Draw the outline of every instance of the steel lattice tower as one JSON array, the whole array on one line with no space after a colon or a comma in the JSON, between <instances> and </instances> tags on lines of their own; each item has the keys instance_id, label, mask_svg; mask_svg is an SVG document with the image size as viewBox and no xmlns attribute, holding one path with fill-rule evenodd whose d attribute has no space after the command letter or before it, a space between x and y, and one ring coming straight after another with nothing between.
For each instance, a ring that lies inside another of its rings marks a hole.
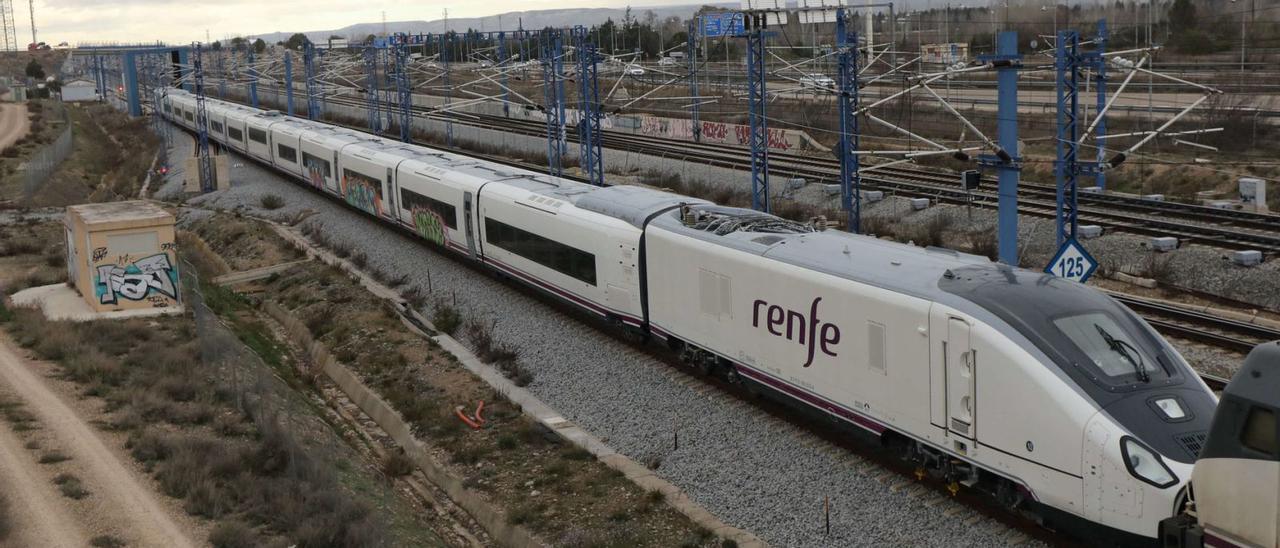
<instances>
[{"instance_id":1,"label":"steel lattice tower","mask_svg":"<svg viewBox=\"0 0 1280 548\"><path fill-rule=\"evenodd\" d=\"M18 51L18 45L16 37L15 20L13 9L13 5L11 0L0 0L0 28L3 32L3 47L4 51Z\"/></svg>"}]
</instances>

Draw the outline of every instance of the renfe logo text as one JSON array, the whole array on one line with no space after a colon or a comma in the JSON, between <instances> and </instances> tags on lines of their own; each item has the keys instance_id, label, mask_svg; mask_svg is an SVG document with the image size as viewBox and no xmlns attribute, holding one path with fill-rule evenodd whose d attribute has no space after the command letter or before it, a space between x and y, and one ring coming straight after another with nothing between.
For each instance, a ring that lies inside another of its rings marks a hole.
<instances>
[{"instance_id":1,"label":"renfe logo text","mask_svg":"<svg viewBox=\"0 0 1280 548\"><path fill-rule=\"evenodd\" d=\"M820 347L824 354L833 357L838 355L829 347L840 343L840 332L837 325L830 323L822 323L817 316L819 303L822 297L813 299L807 319L804 313L786 309L776 305L771 305L763 300L755 300L753 304L753 327L759 328L761 321L761 314L763 309L765 316L766 329L770 334L781 337L807 347L807 359L802 367L808 367L812 364L815 354L815 349Z\"/></svg>"}]
</instances>

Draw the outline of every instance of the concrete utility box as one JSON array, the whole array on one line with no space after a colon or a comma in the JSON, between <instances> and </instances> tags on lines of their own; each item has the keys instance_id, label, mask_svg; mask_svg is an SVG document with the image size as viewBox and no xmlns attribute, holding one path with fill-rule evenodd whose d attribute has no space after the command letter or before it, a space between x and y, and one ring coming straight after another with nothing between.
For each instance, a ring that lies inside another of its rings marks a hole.
<instances>
[{"instance_id":1,"label":"concrete utility box","mask_svg":"<svg viewBox=\"0 0 1280 548\"><path fill-rule=\"evenodd\" d=\"M96 84L87 80L77 79L63 85L61 89L61 97L63 102L76 102L95 101L98 99L97 94Z\"/></svg>"},{"instance_id":2,"label":"concrete utility box","mask_svg":"<svg viewBox=\"0 0 1280 548\"><path fill-rule=\"evenodd\" d=\"M1150 241L1151 248L1156 251L1165 252L1176 250L1179 244L1177 237L1153 237Z\"/></svg>"},{"instance_id":3,"label":"concrete utility box","mask_svg":"<svg viewBox=\"0 0 1280 548\"><path fill-rule=\"evenodd\" d=\"M1266 185L1266 181L1262 179L1250 177L1243 177L1238 179L1238 185L1240 198L1245 207L1260 213L1270 212L1267 205Z\"/></svg>"},{"instance_id":4,"label":"concrete utility box","mask_svg":"<svg viewBox=\"0 0 1280 548\"><path fill-rule=\"evenodd\" d=\"M862 200L868 202L873 203L878 202L883 200L884 196L884 191L862 191L861 196Z\"/></svg>"},{"instance_id":5,"label":"concrete utility box","mask_svg":"<svg viewBox=\"0 0 1280 548\"><path fill-rule=\"evenodd\" d=\"M1103 232L1103 228L1098 225L1079 225L1077 228L1077 235L1083 239L1090 239L1100 237Z\"/></svg>"},{"instance_id":6,"label":"concrete utility box","mask_svg":"<svg viewBox=\"0 0 1280 548\"><path fill-rule=\"evenodd\" d=\"M94 312L178 307L180 300L174 225L174 216L158 206L145 200L68 206L65 221L68 255L69 285L76 289Z\"/></svg>"},{"instance_id":7,"label":"concrete utility box","mask_svg":"<svg viewBox=\"0 0 1280 548\"><path fill-rule=\"evenodd\" d=\"M1148 194L1141 196L1142 199L1152 201L1157 201L1162 202L1166 199L1164 194Z\"/></svg>"},{"instance_id":8,"label":"concrete utility box","mask_svg":"<svg viewBox=\"0 0 1280 548\"><path fill-rule=\"evenodd\" d=\"M1262 263L1263 256L1260 250L1240 250L1232 253L1231 260L1234 264L1241 266L1255 266Z\"/></svg>"},{"instance_id":9,"label":"concrete utility box","mask_svg":"<svg viewBox=\"0 0 1280 548\"><path fill-rule=\"evenodd\" d=\"M184 166L183 179L183 187L185 193L198 193L202 191L199 179L199 158L195 156L186 159ZM229 155L215 155L213 159L216 183L215 190L225 190L230 188L230 168Z\"/></svg>"},{"instance_id":10,"label":"concrete utility box","mask_svg":"<svg viewBox=\"0 0 1280 548\"><path fill-rule=\"evenodd\" d=\"M913 210L922 210L928 208L930 204L930 200L927 198L914 198L910 200L910 204Z\"/></svg>"}]
</instances>

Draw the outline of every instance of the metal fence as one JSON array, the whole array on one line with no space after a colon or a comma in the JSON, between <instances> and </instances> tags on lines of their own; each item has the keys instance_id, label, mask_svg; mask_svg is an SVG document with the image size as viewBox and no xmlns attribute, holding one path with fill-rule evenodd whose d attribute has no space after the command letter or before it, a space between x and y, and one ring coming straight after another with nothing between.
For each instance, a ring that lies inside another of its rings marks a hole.
<instances>
[{"instance_id":1,"label":"metal fence","mask_svg":"<svg viewBox=\"0 0 1280 548\"><path fill-rule=\"evenodd\" d=\"M33 153L27 163L23 188L23 201L28 203L39 189L70 154L73 150L73 130L64 107L58 107L59 113L64 121L65 127L54 142Z\"/></svg>"}]
</instances>

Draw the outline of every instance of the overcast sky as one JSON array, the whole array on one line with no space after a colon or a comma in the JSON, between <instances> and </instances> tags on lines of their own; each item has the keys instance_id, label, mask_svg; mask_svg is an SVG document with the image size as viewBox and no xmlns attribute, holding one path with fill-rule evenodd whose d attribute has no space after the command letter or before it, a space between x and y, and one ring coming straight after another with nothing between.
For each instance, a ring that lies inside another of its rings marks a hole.
<instances>
[{"instance_id":1,"label":"overcast sky","mask_svg":"<svg viewBox=\"0 0 1280 548\"><path fill-rule=\"evenodd\" d=\"M486 1L298 0L36 0L36 16L39 40L53 44L106 41L121 42L148 42L159 40L176 43L204 40L206 29L214 40L230 36L262 34L279 31L328 30L358 23L379 23L385 10L387 21L440 19L446 7L450 18L487 16L505 12L577 7L602 7L647 6L698 3L693 0L493 0ZM29 43L31 30L27 2L14 0L19 44Z\"/></svg>"}]
</instances>

